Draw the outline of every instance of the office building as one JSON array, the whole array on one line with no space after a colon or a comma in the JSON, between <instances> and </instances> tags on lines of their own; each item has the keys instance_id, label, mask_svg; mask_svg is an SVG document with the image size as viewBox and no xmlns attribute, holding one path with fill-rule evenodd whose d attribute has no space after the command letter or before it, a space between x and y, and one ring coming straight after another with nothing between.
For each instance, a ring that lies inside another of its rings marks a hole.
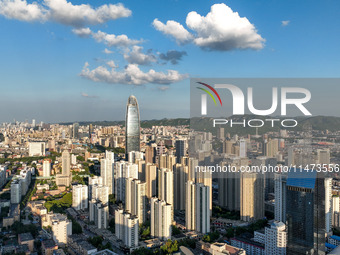
<instances>
[{"instance_id":1,"label":"office building","mask_svg":"<svg viewBox=\"0 0 340 255\"><path fill-rule=\"evenodd\" d=\"M71 130L71 137L75 139L78 139L79 137L79 123L73 123Z\"/></svg>"},{"instance_id":2,"label":"office building","mask_svg":"<svg viewBox=\"0 0 340 255\"><path fill-rule=\"evenodd\" d=\"M325 254L325 238L326 232L325 221L325 182L324 178L318 178L316 171L307 171L299 169L295 172L291 170L288 174L287 183L286 212L286 218L288 225L288 235L287 254Z\"/></svg>"},{"instance_id":3,"label":"office building","mask_svg":"<svg viewBox=\"0 0 340 255\"><path fill-rule=\"evenodd\" d=\"M186 155L185 150L185 141L183 140L176 140L175 145L176 150L176 154L174 155L176 155L177 163L181 163L181 158Z\"/></svg>"},{"instance_id":4,"label":"office building","mask_svg":"<svg viewBox=\"0 0 340 255\"><path fill-rule=\"evenodd\" d=\"M126 121L125 126L126 124L125 137L125 147L126 157L128 157L130 151L140 151L140 117L138 104L137 100L135 96L131 95L128 100L127 104L126 113Z\"/></svg>"},{"instance_id":5,"label":"office building","mask_svg":"<svg viewBox=\"0 0 340 255\"><path fill-rule=\"evenodd\" d=\"M274 177L274 188L275 198L274 215L274 219L279 222L286 222L286 180L287 176L283 174L275 174Z\"/></svg>"}]
</instances>

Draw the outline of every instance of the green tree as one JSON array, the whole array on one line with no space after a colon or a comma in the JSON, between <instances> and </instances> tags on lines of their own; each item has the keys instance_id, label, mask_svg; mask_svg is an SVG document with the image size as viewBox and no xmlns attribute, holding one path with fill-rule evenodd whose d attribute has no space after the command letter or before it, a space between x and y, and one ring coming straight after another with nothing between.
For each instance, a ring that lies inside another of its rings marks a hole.
<instances>
[{"instance_id":1,"label":"green tree","mask_svg":"<svg viewBox=\"0 0 340 255\"><path fill-rule=\"evenodd\" d=\"M173 241L169 239L170 240L167 240L165 244L162 247L161 245L161 250L163 254L171 254L177 251L178 251L178 243L176 239L173 243Z\"/></svg>"}]
</instances>

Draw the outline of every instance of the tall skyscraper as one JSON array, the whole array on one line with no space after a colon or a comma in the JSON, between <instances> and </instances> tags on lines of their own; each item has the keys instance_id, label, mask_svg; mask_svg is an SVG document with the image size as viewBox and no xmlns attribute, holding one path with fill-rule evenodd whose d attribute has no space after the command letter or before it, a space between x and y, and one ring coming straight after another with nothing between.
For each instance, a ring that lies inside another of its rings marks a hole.
<instances>
[{"instance_id":1,"label":"tall skyscraper","mask_svg":"<svg viewBox=\"0 0 340 255\"><path fill-rule=\"evenodd\" d=\"M172 222L171 220L172 206L168 204L164 201L162 201L155 197L151 198L151 236L157 238L161 238L159 239L166 240L171 239L171 234Z\"/></svg>"},{"instance_id":2,"label":"tall skyscraper","mask_svg":"<svg viewBox=\"0 0 340 255\"><path fill-rule=\"evenodd\" d=\"M137 100L135 96L131 95L128 100L127 104L126 113L126 128L125 132L126 138L126 142L125 140L126 145L125 147L126 157L128 157L130 151L140 151L140 117L138 104Z\"/></svg>"},{"instance_id":3,"label":"tall skyscraper","mask_svg":"<svg viewBox=\"0 0 340 255\"><path fill-rule=\"evenodd\" d=\"M275 199L274 218L275 220L281 222L286 222L286 182L287 176L282 174L275 174L274 177L274 187Z\"/></svg>"},{"instance_id":4,"label":"tall skyscraper","mask_svg":"<svg viewBox=\"0 0 340 255\"><path fill-rule=\"evenodd\" d=\"M288 237L287 254L325 254L325 237L326 233L325 224L325 182L324 178L318 178L316 171L306 171L298 169L296 172L292 171L288 172L287 184L286 213L286 217L288 225Z\"/></svg>"},{"instance_id":5,"label":"tall skyscraper","mask_svg":"<svg viewBox=\"0 0 340 255\"><path fill-rule=\"evenodd\" d=\"M183 140L176 140L175 146L176 150L176 153L177 163L181 163L181 159L185 154L185 141Z\"/></svg>"},{"instance_id":6,"label":"tall skyscraper","mask_svg":"<svg viewBox=\"0 0 340 255\"><path fill-rule=\"evenodd\" d=\"M68 150L64 150L62 154L62 175L67 176L71 175L70 174L70 154Z\"/></svg>"},{"instance_id":7,"label":"tall skyscraper","mask_svg":"<svg viewBox=\"0 0 340 255\"><path fill-rule=\"evenodd\" d=\"M195 183L192 181L188 181L186 185L186 207L185 214L186 228L189 230L195 230L204 234L210 232L210 211L209 207L210 203L210 191L209 187L204 185L201 183Z\"/></svg>"},{"instance_id":8,"label":"tall skyscraper","mask_svg":"<svg viewBox=\"0 0 340 255\"><path fill-rule=\"evenodd\" d=\"M326 233L330 233L332 230L332 178L326 178L324 179L325 195L325 227Z\"/></svg>"},{"instance_id":9,"label":"tall skyscraper","mask_svg":"<svg viewBox=\"0 0 340 255\"><path fill-rule=\"evenodd\" d=\"M106 151L105 154L105 159L101 159L101 176L103 179L103 185L108 187L109 189L109 194L113 194L114 188L114 153L109 151Z\"/></svg>"},{"instance_id":10,"label":"tall skyscraper","mask_svg":"<svg viewBox=\"0 0 340 255\"><path fill-rule=\"evenodd\" d=\"M256 173L247 173L245 172L241 174L240 191L240 212L241 220L246 221L250 221L262 219L264 216L264 185L263 178L260 174Z\"/></svg>"},{"instance_id":11,"label":"tall skyscraper","mask_svg":"<svg viewBox=\"0 0 340 255\"><path fill-rule=\"evenodd\" d=\"M71 131L71 137L77 139L79 138L79 123L73 123Z\"/></svg>"},{"instance_id":12,"label":"tall skyscraper","mask_svg":"<svg viewBox=\"0 0 340 255\"><path fill-rule=\"evenodd\" d=\"M187 179L188 166L184 166L181 164L176 164L174 168L174 209L177 210L185 210L185 190Z\"/></svg>"}]
</instances>

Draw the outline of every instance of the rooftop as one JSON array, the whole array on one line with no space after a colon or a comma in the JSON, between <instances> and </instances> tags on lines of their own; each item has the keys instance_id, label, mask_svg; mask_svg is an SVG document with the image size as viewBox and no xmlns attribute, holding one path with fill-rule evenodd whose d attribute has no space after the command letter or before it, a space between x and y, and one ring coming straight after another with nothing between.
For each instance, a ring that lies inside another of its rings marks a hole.
<instances>
[{"instance_id":1,"label":"rooftop","mask_svg":"<svg viewBox=\"0 0 340 255\"><path fill-rule=\"evenodd\" d=\"M20 234L19 235L18 237L21 242L29 241L34 240L34 239L31 233L29 231L28 233L24 233Z\"/></svg>"}]
</instances>

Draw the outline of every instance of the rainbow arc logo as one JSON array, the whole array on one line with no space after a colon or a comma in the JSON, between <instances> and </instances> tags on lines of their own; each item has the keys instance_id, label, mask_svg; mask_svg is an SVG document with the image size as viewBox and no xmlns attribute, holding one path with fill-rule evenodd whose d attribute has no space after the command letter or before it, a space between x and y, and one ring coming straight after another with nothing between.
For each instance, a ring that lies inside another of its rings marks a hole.
<instances>
[{"instance_id":1,"label":"rainbow arc logo","mask_svg":"<svg viewBox=\"0 0 340 255\"><path fill-rule=\"evenodd\" d=\"M216 90L211 86L205 83L201 82L196 82L210 89L217 97L219 101L221 106L222 106L222 102L220 97ZM216 106L217 106L217 103L214 96L213 95L210 91L204 88L198 87L196 88L199 89L207 93L213 100Z\"/></svg>"}]
</instances>

